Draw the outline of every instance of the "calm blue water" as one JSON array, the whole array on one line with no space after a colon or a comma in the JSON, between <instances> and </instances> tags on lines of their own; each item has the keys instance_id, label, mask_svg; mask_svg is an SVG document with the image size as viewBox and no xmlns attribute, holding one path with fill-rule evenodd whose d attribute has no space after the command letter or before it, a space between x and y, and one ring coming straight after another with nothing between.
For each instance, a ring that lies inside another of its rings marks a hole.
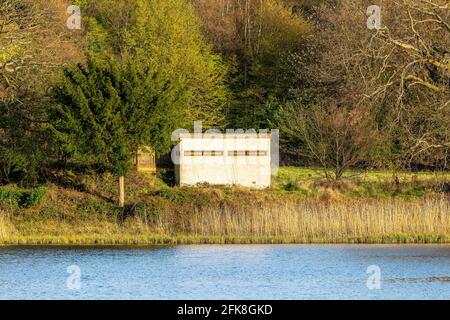
<instances>
[{"instance_id":1,"label":"calm blue water","mask_svg":"<svg viewBox=\"0 0 450 320\"><path fill-rule=\"evenodd\" d=\"M288 245L284 246L187 246L140 248L0 248L0 299L450 299L450 246L323 246ZM372 288L377 286L376 268L381 272L380 289L368 290L367 279L371 276L369 283ZM376 267L368 275L367 268L372 265Z\"/></svg>"}]
</instances>

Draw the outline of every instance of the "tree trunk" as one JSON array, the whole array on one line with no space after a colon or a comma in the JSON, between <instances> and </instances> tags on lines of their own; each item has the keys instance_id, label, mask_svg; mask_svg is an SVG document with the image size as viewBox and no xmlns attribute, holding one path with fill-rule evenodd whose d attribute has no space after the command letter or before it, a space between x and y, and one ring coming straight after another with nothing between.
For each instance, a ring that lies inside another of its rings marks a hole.
<instances>
[{"instance_id":1,"label":"tree trunk","mask_svg":"<svg viewBox=\"0 0 450 320\"><path fill-rule=\"evenodd\" d=\"M123 208L125 204L125 191L124 180L124 176L120 176L119 179L119 189L118 187L119 193L119 207Z\"/></svg>"}]
</instances>

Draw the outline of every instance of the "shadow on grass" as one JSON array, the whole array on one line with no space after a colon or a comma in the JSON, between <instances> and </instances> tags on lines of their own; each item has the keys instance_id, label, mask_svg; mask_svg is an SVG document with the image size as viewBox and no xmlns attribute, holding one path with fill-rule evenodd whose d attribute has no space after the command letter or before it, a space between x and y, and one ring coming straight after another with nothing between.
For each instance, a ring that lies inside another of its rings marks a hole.
<instances>
[{"instance_id":1,"label":"shadow on grass","mask_svg":"<svg viewBox=\"0 0 450 320\"><path fill-rule=\"evenodd\" d=\"M175 173L174 169L160 168L157 173L157 177L162 180L165 184L171 187L172 187L176 186L176 182Z\"/></svg>"},{"instance_id":2,"label":"shadow on grass","mask_svg":"<svg viewBox=\"0 0 450 320\"><path fill-rule=\"evenodd\" d=\"M52 183L60 187L73 189L96 197L102 200L113 204L115 200L109 197L103 195L99 192L89 189L84 182L80 181L79 177L88 174L102 174L106 172L105 168L100 165L82 165L74 163L68 163L64 165L58 164L51 168L51 169L47 175L47 180Z\"/></svg>"}]
</instances>

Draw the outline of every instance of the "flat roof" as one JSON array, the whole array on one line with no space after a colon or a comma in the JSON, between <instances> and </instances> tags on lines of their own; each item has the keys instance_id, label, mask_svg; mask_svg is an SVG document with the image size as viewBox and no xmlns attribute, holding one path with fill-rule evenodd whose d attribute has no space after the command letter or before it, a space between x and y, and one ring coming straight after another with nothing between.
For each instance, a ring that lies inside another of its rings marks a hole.
<instances>
[{"instance_id":1,"label":"flat roof","mask_svg":"<svg viewBox=\"0 0 450 320\"><path fill-rule=\"evenodd\" d=\"M261 139L271 139L272 135L267 133L264 134L254 133L202 133L183 133L179 134L179 138L206 139Z\"/></svg>"}]
</instances>

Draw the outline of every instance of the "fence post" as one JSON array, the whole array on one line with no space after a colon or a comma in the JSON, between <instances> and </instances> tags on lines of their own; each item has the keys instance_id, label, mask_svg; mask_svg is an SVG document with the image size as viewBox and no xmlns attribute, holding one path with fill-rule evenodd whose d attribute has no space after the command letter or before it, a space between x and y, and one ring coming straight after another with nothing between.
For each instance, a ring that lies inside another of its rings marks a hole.
<instances>
[{"instance_id":1,"label":"fence post","mask_svg":"<svg viewBox=\"0 0 450 320\"><path fill-rule=\"evenodd\" d=\"M120 176L119 179L119 207L123 208L125 203L125 191L124 180L124 176Z\"/></svg>"}]
</instances>

